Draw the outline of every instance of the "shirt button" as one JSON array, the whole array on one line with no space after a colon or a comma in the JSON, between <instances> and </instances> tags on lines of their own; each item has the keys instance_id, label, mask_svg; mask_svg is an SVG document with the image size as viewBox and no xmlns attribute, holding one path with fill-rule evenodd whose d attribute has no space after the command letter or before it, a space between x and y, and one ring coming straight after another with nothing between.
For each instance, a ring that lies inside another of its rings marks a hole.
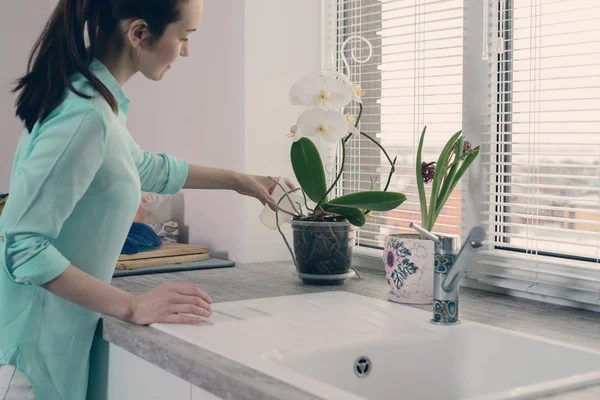
<instances>
[{"instance_id":1,"label":"shirt button","mask_svg":"<svg viewBox=\"0 0 600 400\"><path fill-rule=\"evenodd\" d=\"M0 242L4 242L4 236L0 236Z\"/></svg>"}]
</instances>

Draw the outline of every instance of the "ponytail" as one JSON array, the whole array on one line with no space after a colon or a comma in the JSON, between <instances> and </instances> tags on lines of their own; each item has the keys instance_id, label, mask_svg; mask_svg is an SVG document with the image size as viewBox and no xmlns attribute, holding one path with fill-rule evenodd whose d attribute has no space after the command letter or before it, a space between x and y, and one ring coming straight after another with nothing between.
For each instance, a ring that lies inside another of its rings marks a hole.
<instances>
[{"instance_id":1,"label":"ponytail","mask_svg":"<svg viewBox=\"0 0 600 400\"><path fill-rule=\"evenodd\" d=\"M21 91L16 102L16 114L24 123L27 130L31 132L36 122L44 120L62 101L66 88L83 98L91 98L74 88L70 80L71 75L78 72L88 79L94 87L108 102L115 113L119 110L115 98L102 82L90 72L89 65L91 61L92 51L96 46L98 28L99 14L90 4L94 0L60 0L51 17L30 53L27 71L26 75L19 79L13 92ZM85 31L86 23L90 45L90 52L85 48Z\"/></svg>"},{"instance_id":2,"label":"ponytail","mask_svg":"<svg viewBox=\"0 0 600 400\"><path fill-rule=\"evenodd\" d=\"M17 80L13 93L20 92L16 101L16 114L24 123L30 133L37 121L42 121L62 102L67 88L80 97L88 99L91 97L76 90L70 80L72 74L81 73L108 103L114 112L118 113L118 106L115 98L105 85L89 70L89 65L99 45L99 36L103 40L108 40L117 27L119 21L129 18L140 18L146 20L150 31L156 37L160 37L169 23L176 22L180 17L179 0L60 0L51 17L30 53L26 75ZM86 48L85 39L87 32L90 47Z\"/></svg>"}]
</instances>

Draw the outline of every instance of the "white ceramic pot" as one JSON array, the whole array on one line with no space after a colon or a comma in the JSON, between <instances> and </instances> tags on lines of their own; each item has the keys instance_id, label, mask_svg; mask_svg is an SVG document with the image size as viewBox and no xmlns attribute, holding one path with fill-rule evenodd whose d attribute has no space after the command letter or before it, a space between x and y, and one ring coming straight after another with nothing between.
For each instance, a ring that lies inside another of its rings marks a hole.
<instances>
[{"instance_id":1,"label":"white ceramic pot","mask_svg":"<svg viewBox=\"0 0 600 400\"><path fill-rule=\"evenodd\" d=\"M419 234L399 234L387 236L383 256L388 284L390 289L388 295L388 299L394 302L416 304L433 304L433 296L434 265L435 255L435 243L427 239L421 239Z\"/></svg>"}]
</instances>

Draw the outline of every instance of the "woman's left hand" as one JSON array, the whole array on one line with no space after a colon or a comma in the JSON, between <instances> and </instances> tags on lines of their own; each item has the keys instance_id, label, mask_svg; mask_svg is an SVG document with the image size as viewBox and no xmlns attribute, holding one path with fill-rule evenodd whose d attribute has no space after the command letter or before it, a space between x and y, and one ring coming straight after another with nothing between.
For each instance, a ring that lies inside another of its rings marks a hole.
<instances>
[{"instance_id":1,"label":"woman's left hand","mask_svg":"<svg viewBox=\"0 0 600 400\"><path fill-rule=\"evenodd\" d=\"M238 187L236 191L240 194L258 199L263 205L266 204L265 198L269 200L270 204L275 202L271 195L276 188L277 184L281 179L281 177L273 177L243 174L241 178ZM284 181L290 189L295 189L295 185L287 179L284 179Z\"/></svg>"}]
</instances>

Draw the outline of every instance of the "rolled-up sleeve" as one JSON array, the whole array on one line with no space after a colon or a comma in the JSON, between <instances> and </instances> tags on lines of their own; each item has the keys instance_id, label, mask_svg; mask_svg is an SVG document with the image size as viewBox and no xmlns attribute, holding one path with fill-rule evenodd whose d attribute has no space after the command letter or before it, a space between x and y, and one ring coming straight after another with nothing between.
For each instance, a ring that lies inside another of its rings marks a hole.
<instances>
[{"instance_id":1,"label":"rolled-up sleeve","mask_svg":"<svg viewBox=\"0 0 600 400\"><path fill-rule=\"evenodd\" d=\"M188 163L184 161L167 154L155 154L140 148L130 135L130 143L131 151L137 167L140 178L142 191L163 194L174 194L183 188L188 176Z\"/></svg>"},{"instance_id":2,"label":"rolled-up sleeve","mask_svg":"<svg viewBox=\"0 0 600 400\"><path fill-rule=\"evenodd\" d=\"M13 180L8 200L2 215L2 222L0 230L0 263L11 280L17 283L27 285L41 285L50 281L59 276L71 263L52 245L52 241L57 238L65 221L71 214L76 205L86 192L101 166L105 156L107 132L104 117L100 111L94 108L64 112L32 132L31 143L17 171L13 171Z\"/></svg>"}]
</instances>

